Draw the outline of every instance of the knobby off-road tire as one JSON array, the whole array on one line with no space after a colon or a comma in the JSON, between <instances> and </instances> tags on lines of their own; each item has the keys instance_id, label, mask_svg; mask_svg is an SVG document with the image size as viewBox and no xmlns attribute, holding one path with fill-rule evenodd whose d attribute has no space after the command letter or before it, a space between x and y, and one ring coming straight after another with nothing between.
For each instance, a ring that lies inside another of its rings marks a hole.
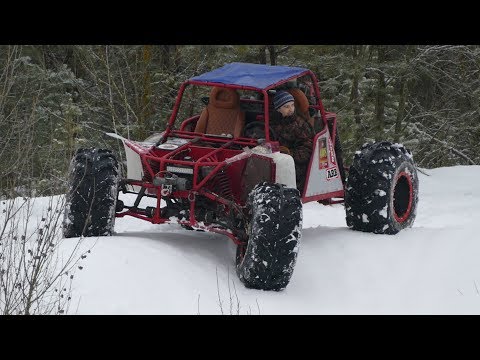
<instances>
[{"instance_id":1,"label":"knobby off-road tire","mask_svg":"<svg viewBox=\"0 0 480 360\"><path fill-rule=\"evenodd\" d=\"M84 236L84 237L113 235L119 179L119 170L118 163L111 150L97 149L79 149L70 164L69 184L63 226L63 233L65 238Z\"/></svg>"},{"instance_id":2,"label":"knobby off-road tire","mask_svg":"<svg viewBox=\"0 0 480 360\"><path fill-rule=\"evenodd\" d=\"M287 188L283 185L263 182L255 186L248 196L248 205L250 220L247 233L248 237L247 246L237 246L236 267L238 276L247 288L279 291L284 289L288 284L292 276L297 257L302 227L302 205L299 190L292 188Z\"/></svg>"},{"instance_id":3,"label":"knobby off-road tire","mask_svg":"<svg viewBox=\"0 0 480 360\"><path fill-rule=\"evenodd\" d=\"M411 152L402 145L385 142L376 143L363 145L360 151L356 152L353 163L349 171L346 186L345 198L346 220L348 226L355 230L383 234L396 234L401 230L411 226L415 220L418 200L418 177Z\"/></svg>"},{"instance_id":4,"label":"knobby off-road tire","mask_svg":"<svg viewBox=\"0 0 480 360\"><path fill-rule=\"evenodd\" d=\"M346 179L346 176L343 161L343 150L340 142L338 128L336 130L334 147L336 158L342 181L344 183Z\"/></svg>"}]
</instances>

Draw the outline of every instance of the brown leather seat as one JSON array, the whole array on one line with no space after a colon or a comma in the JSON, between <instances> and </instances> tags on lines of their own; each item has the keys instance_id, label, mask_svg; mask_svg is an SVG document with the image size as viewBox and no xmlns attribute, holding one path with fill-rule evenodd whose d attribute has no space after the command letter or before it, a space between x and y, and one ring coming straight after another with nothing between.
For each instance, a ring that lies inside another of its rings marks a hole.
<instances>
[{"instance_id":1,"label":"brown leather seat","mask_svg":"<svg viewBox=\"0 0 480 360\"><path fill-rule=\"evenodd\" d=\"M304 117L313 127L314 123L314 118L310 116L309 111L309 102L307 97L301 89L297 88L293 88L288 90L290 94L294 97L295 101L294 102L296 111Z\"/></svg>"},{"instance_id":2,"label":"brown leather seat","mask_svg":"<svg viewBox=\"0 0 480 360\"><path fill-rule=\"evenodd\" d=\"M202 113L195 127L195 132L219 135L225 134L230 134L234 137L241 137L245 122L245 113L240 110L240 100L239 95L235 89L232 89L220 87L214 87L210 94L209 103Z\"/></svg>"}]
</instances>

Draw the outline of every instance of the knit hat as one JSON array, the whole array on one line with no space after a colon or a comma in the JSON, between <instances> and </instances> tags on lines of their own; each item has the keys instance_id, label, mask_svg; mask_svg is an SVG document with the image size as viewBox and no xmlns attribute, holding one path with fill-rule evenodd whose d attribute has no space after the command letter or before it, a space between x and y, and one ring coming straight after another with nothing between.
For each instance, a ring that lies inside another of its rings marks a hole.
<instances>
[{"instance_id":1,"label":"knit hat","mask_svg":"<svg viewBox=\"0 0 480 360\"><path fill-rule=\"evenodd\" d=\"M285 91L280 91L275 94L273 102L275 110L278 110L280 107L289 102L294 101L294 97L289 93Z\"/></svg>"}]
</instances>

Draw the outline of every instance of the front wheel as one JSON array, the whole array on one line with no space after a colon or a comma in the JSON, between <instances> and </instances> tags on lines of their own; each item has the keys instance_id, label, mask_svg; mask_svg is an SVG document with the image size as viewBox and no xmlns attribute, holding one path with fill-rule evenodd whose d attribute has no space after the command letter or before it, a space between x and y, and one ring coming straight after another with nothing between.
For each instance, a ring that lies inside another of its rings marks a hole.
<instances>
[{"instance_id":1,"label":"front wheel","mask_svg":"<svg viewBox=\"0 0 480 360\"><path fill-rule=\"evenodd\" d=\"M118 163L111 150L97 149L79 149L71 162L69 178L69 187L63 225L64 238L112 235L114 226L119 179L119 172Z\"/></svg>"},{"instance_id":2,"label":"front wheel","mask_svg":"<svg viewBox=\"0 0 480 360\"><path fill-rule=\"evenodd\" d=\"M366 144L356 153L353 163L350 168L346 184L345 198L346 220L349 227L355 230L384 234L395 234L405 228L412 226L415 219L418 200L418 177L412 154L402 145L384 142Z\"/></svg>"},{"instance_id":3,"label":"front wheel","mask_svg":"<svg viewBox=\"0 0 480 360\"><path fill-rule=\"evenodd\" d=\"M283 185L263 182L255 186L248 198L248 215L250 219L247 230L248 241L246 246L238 246L236 258L237 273L241 281L249 288L280 291L284 289L290 281L296 261L301 237L302 223L302 205L299 190L292 188L287 188Z\"/></svg>"}]
</instances>

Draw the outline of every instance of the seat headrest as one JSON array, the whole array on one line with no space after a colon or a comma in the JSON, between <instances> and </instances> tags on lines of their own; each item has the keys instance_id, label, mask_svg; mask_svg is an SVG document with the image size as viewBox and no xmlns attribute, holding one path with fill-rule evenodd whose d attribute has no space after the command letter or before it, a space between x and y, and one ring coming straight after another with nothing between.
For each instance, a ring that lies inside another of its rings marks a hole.
<instances>
[{"instance_id":1,"label":"seat headrest","mask_svg":"<svg viewBox=\"0 0 480 360\"><path fill-rule=\"evenodd\" d=\"M295 106L302 112L307 112L309 109L309 102L307 97L300 88L293 88L293 89L289 89L288 91L295 99Z\"/></svg>"},{"instance_id":2,"label":"seat headrest","mask_svg":"<svg viewBox=\"0 0 480 360\"><path fill-rule=\"evenodd\" d=\"M209 103L213 105L214 107L230 109L235 108L239 106L239 95L235 89L226 88L218 87L214 87L210 94L210 98Z\"/></svg>"}]
</instances>

